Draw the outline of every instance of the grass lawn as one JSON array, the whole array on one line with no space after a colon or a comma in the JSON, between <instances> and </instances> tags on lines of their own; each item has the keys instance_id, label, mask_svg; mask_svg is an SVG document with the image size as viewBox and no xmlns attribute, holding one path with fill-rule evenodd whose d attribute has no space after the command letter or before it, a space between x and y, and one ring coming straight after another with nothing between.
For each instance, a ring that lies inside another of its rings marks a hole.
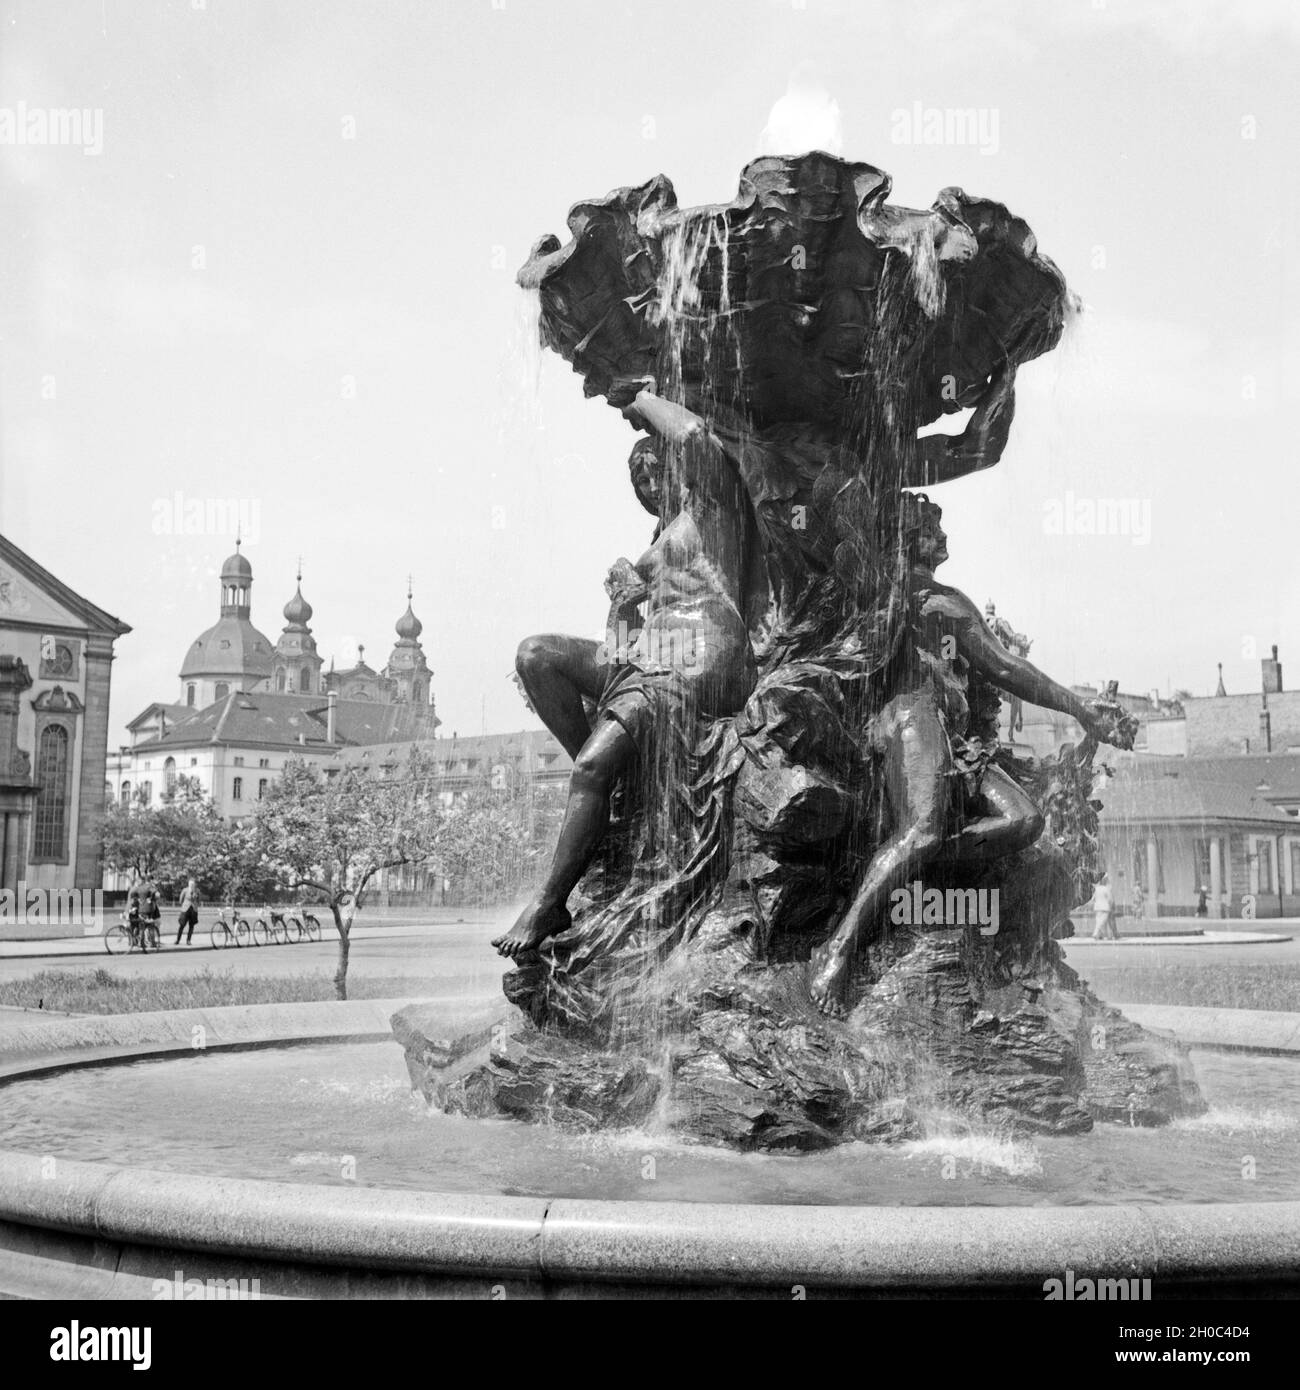
<instances>
[{"instance_id":1,"label":"grass lawn","mask_svg":"<svg viewBox=\"0 0 1300 1390\"><path fill-rule=\"evenodd\" d=\"M205 969L190 975L143 979L121 978L102 968L77 972L43 971L23 979L0 983L0 1004L73 1013L109 1014L250 1004L326 1001L336 998L331 976L325 973L275 977L248 977ZM347 983L350 999L399 998L445 993L446 984L431 977L404 976L360 977Z\"/></svg>"},{"instance_id":2,"label":"grass lawn","mask_svg":"<svg viewBox=\"0 0 1300 1390\"><path fill-rule=\"evenodd\" d=\"M1228 963L1211 968L1187 964L1135 965L1110 968L1089 968L1084 960L1075 966L1100 997L1109 1002L1251 1009L1269 1011L1300 1012L1300 964L1280 966L1274 961L1256 964Z\"/></svg>"}]
</instances>

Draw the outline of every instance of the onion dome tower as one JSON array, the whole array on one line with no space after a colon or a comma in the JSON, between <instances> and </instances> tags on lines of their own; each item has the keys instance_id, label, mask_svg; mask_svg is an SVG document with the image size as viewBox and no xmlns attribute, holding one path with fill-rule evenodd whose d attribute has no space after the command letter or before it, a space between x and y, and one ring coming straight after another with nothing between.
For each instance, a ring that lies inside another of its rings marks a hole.
<instances>
[{"instance_id":1,"label":"onion dome tower","mask_svg":"<svg viewBox=\"0 0 1300 1390\"><path fill-rule=\"evenodd\" d=\"M276 693L300 693L319 694L322 690L321 672L323 663L309 625L314 610L301 593L302 570L299 559L296 594L284 605L283 614L286 624L276 644L271 688Z\"/></svg>"},{"instance_id":2,"label":"onion dome tower","mask_svg":"<svg viewBox=\"0 0 1300 1390\"><path fill-rule=\"evenodd\" d=\"M393 649L383 674L391 684L395 699L399 702L423 705L430 703L431 678L432 674L419 638L424 627L412 609L412 586L408 577L407 609L394 625L398 640Z\"/></svg>"}]
</instances>

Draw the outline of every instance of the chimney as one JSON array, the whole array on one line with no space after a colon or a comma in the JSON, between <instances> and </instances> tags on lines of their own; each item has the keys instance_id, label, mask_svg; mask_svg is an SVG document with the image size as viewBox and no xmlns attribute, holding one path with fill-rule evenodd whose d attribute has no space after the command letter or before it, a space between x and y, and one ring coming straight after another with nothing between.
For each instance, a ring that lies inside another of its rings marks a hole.
<instances>
[{"instance_id":1,"label":"chimney","mask_svg":"<svg viewBox=\"0 0 1300 1390\"><path fill-rule=\"evenodd\" d=\"M332 745L336 740L336 708L337 696L335 691L331 689L328 693L327 702L327 742Z\"/></svg>"},{"instance_id":2,"label":"chimney","mask_svg":"<svg viewBox=\"0 0 1300 1390\"><path fill-rule=\"evenodd\" d=\"M1271 649L1271 658L1266 658L1261 661L1262 673L1262 687L1264 695L1282 693L1283 689L1282 680L1282 669L1278 659L1278 647L1275 643Z\"/></svg>"}]
</instances>

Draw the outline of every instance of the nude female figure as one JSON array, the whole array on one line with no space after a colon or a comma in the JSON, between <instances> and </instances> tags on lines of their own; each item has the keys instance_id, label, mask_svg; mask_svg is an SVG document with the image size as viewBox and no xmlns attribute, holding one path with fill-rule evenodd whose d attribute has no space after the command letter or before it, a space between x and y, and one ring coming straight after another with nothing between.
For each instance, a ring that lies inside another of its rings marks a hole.
<instances>
[{"instance_id":1,"label":"nude female figure","mask_svg":"<svg viewBox=\"0 0 1300 1390\"><path fill-rule=\"evenodd\" d=\"M661 514L667 518L647 552L633 565L622 561L611 570L609 585L616 606L645 602L645 623L630 650L603 664L598 644L563 638L531 638L520 651L519 673L535 709L575 759L566 811L550 869L538 892L509 931L492 943L503 956L516 957L572 924L566 901L586 870L608 825L612 784L664 722L723 715L739 709L752 691L756 669L740 601L746 538L746 503L742 482L721 443L697 415L643 390L625 414L656 437L665 466L659 479ZM598 702L594 727L589 725L582 696ZM648 466L642 487L653 487Z\"/></svg>"}]
</instances>

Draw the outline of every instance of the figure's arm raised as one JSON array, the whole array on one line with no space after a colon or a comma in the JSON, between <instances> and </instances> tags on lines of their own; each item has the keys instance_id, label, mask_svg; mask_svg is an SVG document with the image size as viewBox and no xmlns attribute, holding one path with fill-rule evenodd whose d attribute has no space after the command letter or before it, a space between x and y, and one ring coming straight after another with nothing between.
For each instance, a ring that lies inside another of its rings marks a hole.
<instances>
[{"instance_id":1,"label":"figure's arm raised","mask_svg":"<svg viewBox=\"0 0 1300 1390\"><path fill-rule=\"evenodd\" d=\"M919 439L914 463L905 476L902 485L907 488L933 486L991 467L999 461L1005 449L1015 409L1014 396L1015 368L1009 362L1003 364L993 375L963 432L957 436L938 434Z\"/></svg>"},{"instance_id":2,"label":"figure's arm raised","mask_svg":"<svg viewBox=\"0 0 1300 1390\"><path fill-rule=\"evenodd\" d=\"M648 389L639 392L632 404L622 412L630 422L656 436L678 451L685 474L691 483L702 487L711 494L718 493L723 484L734 480L734 469L725 449L703 419L685 406L663 399Z\"/></svg>"}]
</instances>

